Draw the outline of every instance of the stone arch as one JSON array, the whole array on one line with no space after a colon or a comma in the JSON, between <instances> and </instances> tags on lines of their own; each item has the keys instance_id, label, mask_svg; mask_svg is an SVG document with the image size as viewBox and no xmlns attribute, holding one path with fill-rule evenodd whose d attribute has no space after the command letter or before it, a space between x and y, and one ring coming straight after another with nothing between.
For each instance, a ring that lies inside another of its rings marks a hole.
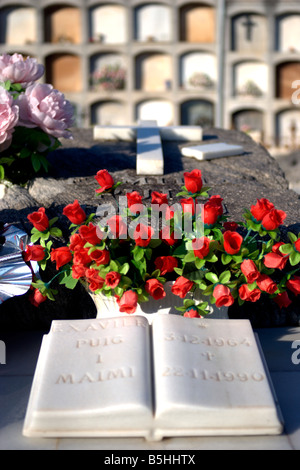
<instances>
[{"instance_id":1,"label":"stone arch","mask_svg":"<svg viewBox=\"0 0 300 470\"><path fill-rule=\"evenodd\" d=\"M180 27L179 36L181 41L195 43L193 42L202 43L214 43L215 41L216 22L215 13L215 8L210 5L201 2L197 3L188 3L180 8L179 12L180 22L179 20Z\"/></svg>"},{"instance_id":2,"label":"stone arch","mask_svg":"<svg viewBox=\"0 0 300 470\"><path fill-rule=\"evenodd\" d=\"M125 6L115 3L110 4L96 5L90 8L89 13L90 33L90 37L93 42L99 42L107 44L121 44L127 42L126 10Z\"/></svg>"},{"instance_id":3,"label":"stone arch","mask_svg":"<svg viewBox=\"0 0 300 470\"><path fill-rule=\"evenodd\" d=\"M93 125L124 125L129 123L126 123L126 119L125 106L122 102L114 100L105 100L96 102L91 105L91 121Z\"/></svg>"},{"instance_id":4,"label":"stone arch","mask_svg":"<svg viewBox=\"0 0 300 470\"><path fill-rule=\"evenodd\" d=\"M264 113L262 110L255 108L245 108L235 111L232 115L232 125L233 129L244 132L250 135L254 140L258 142L262 142L264 138Z\"/></svg>"},{"instance_id":5,"label":"stone arch","mask_svg":"<svg viewBox=\"0 0 300 470\"><path fill-rule=\"evenodd\" d=\"M275 47L277 51L284 52L300 52L300 12L297 13L288 13L281 15L276 18L275 39Z\"/></svg>"},{"instance_id":6,"label":"stone arch","mask_svg":"<svg viewBox=\"0 0 300 470\"><path fill-rule=\"evenodd\" d=\"M136 89L140 89L144 91L165 91L171 89L172 79L172 58L167 54L156 52L148 52L140 54L136 58L136 65L135 69L136 77L135 76Z\"/></svg>"},{"instance_id":7,"label":"stone arch","mask_svg":"<svg viewBox=\"0 0 300 470\"><path fill-rule=\"evenodd\" d=\"M45 42L56 43L71 43L78 44L82 41L81 20L80 8L66 4L62 5L55 4L45 8L44 13L44 20Z\"/></svg>"},{"instance_id":8,"label":"stone arch","mask_svg":"<svg viewBox=\"0 0 300 470\"><path fill-rule=\"evenodd\" d=\"M174 117L173 104L166 100L155 99L151 99L137 103L136 108L136 120L156 120L159 126L163 126L172 125Z\"/></svg>"},{"instance_id":9,"label":"stone arch","mask_svg":"<svg viewBox=\"0 0 300 470\"><path fill-rule=\"evenodd\" d=\"M142 4L136 7L134 11L134 38L138 41L170 41L172 38L172 29L171 10L168 5L157 3L149 3L145 4Z\"/></svg>"},{"instance_id":10,"label":"stone arch","mask_svg":"<svg viewBox=\"0 0 300 470\"><path fill-rule=\"evenodd\" d=\"M209 52L201 51L192 51L185 54L180 57L180 85L186 89L204 89L209 90L214 88L217 78L217 64L215 55Z\"/></svg>"},{"instance_id":11,"label":"stone arch","mask_svg":"<svg viewBox=\"0 0 300 470\"><path fill-rule=\"evenodd\" d=\"M276 70L276 97L282 99L286 99L291 100L292 95L294 90L292 88L292 83L296 80L300 80L300 61L289 61L287 62L283 62L277 65Z\"/></svg>"},{"instance_id":12,"label":"stone arch","mask_svg":"<svg viewBox=\"0 0 300 470\"><path fill-rule=\"evenodd\" d=\"M254 13L250 12L241 13L231 18L231 48L233 51L246 52L262 52L267 50L268 46L268 35L267 18L263 15L256 13Z\"/></svg>"},{"instance_id":13,"label":"stone arch","mask_svg":"<svg viewBox=\"0 0 300 470\"><path fill-rule=\"evenodd\" d=\"M213 126L214 122L214 104L210 101L203 99L193 99L182 102L180 110L181 116L181 125L198 125L203 127L208 126Z\"/></svg>"},{"instance_id":14,"label":"stone arch","mask_svg":"<svg viewBox=\"0 0 300 470\"><path fill-rule=\"evenodd\" d=\"M55 53L57 54L52 54L46 57L46 79L47 83L51 83L55 88L62 92L80 92L82 89L81 64L81 60L79 56L74 54L64 53Z\"/></svg>"},{"instance_id":15,"label":"stone arch","mask_svg":"<svg viewBox=\"0 0 300 470\"><path fill-rule=\"evenodd\" d=\"M37 41L37 21L36 10L34 7L13 5L15 6L5 7L0 10L0 42L9 45L24 45L34 43Z\"/></svg>"},{"instance_id":16,"label":"stone arch","mask_svg":"<svg viewBox=\"0 0 300 470\"><path fill-rule=\"evenodd\" d=\"M261 62L248 60L236 63L233 69L233 94L236 96L259 98L267 94L268 88L268 68L267 64Z\"/></svg>"},{"instance_id":17,"label":"stone arch","mask_svg":"<svg viewBox=\"0 0 300 470\"><path fill-rule=\"evenodd\" d=\"M284 109L278 112L275 117L276 143L278 147L283 147L293 149L300 147L300 109L290 108L292 109Z\"/></svg>"},{"instance_id":18,"label":"stone arch","mask_svg":"<svg viewBox=\"0 0 300 470\"><path fill-rule=\"evenodd\" d=\"M90 84L92 88L97 89L105 89L105 77L108 76L108 82L110 82L112 86L107 88L114 89L124 89L126 82L126 62L125 57L121 54L117 52L106 52L102 53L94 54L90 59Z\"/></svg>"}]
</instances>

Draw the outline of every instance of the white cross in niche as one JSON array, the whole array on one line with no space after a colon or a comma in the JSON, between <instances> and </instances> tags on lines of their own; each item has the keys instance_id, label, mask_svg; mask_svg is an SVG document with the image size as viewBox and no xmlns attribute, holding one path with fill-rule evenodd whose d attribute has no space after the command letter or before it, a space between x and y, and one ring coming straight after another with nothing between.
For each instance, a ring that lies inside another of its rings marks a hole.
<instances>
[{"instance_id":1,"label":"white cross in niche","mask_svg":"<svg viewBox=\"0 0 300 470\"><path fill-rule=\"evenodd\" d=\"M164 175L164 161L161 140L185 142L188 141L202 141L202 128L199 126L173 126L159 127L156 121L140 121L137 126L94 126L94 139L109 141L131 141L136 140L137 146L136 171L138 175Z\"/></svg>"}]
</instances>

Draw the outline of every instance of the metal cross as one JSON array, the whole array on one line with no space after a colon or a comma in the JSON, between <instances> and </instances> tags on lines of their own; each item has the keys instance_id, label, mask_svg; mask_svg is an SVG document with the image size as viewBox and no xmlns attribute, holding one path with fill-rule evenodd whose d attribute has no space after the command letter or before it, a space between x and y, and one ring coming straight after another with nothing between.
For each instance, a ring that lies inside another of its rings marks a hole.
<instances>
[{"instance_id":1,"label":"metal cross","mask_svg":"<svg viewBox=\"0 0 300 470\"><path fill-rule=\"evenodd\" d=\"M252 39L252 29L255 25L256 27L256 23L255 23L251 20L250 15L247 14L246 17L246 21L241 24L246 27L246 39L247 41L251 41Z\"/></svg>"}]
</instances>

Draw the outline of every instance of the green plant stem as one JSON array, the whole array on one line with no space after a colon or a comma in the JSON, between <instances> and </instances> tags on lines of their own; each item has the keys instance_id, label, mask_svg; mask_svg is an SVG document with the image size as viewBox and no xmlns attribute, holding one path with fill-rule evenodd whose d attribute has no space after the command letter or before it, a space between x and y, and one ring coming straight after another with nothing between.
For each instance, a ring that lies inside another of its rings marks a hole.
<instances>
[{"instance_id":1,"label":"green plant stem","mask_svg":"<svg viewBox=\"0 0 300 470\"><path fill-rule=\"evenodd\" d=\"M51 280L46 283L45 284L46 289L48 289L55 278L62 274L63 273L68 271L69 270L65 269L59 272L54 276L53 276Z\"/></svg>"}]
</instances>

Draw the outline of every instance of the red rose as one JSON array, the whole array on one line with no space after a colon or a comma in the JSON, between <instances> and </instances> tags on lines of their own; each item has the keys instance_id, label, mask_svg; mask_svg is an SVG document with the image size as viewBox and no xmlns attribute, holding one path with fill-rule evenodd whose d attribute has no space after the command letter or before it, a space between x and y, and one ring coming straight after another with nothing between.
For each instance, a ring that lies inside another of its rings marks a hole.
<instances>
[{"instance_id":1,"label":"red rose","mask_svg":"<svg viewBox=\"0 0 300 470\"><path fill-rule=\"evenodd\" d=\"M226 231L224 234L224 249L227 253L232 255L238 253L240 250L243 241L243 237L237 232L233 231Z\"/></svg>"},{"instance_id":2,"label":"red rose","mask_svg":"<svg viewBox=\"0 0 300 470\"><path fill-rule=\"evenodd\" d=\"M108 225L114 238L126 239L127 237L127 226L124 221L123 221L121 216L117 215L113 215L107 222Z\"/></svg>"},{"instance_id":3,"label":"red rose","mask_svg":"<svg viewBox=\"0 0 300 470\"><path fill-rule=\"evenodd\" d=\"M273 209L264 216L261 222L262 226L265 230L274 230L280 225L281 225L286 217L286 213L281 210Z\"/></svg>"},{"instance_id":4,"label":"red rose","mask_svg":"<svg viewBox=\"0 0 300 470\"><path fill-rule=\"evenodd\" d=\"M276 292L277 288L278 288L276 283L267 275L265 274L261 274L259 278L256 280L257 284L257 285L260 289L261 290L268 293L268 294L272 294Z\"/></svg>"},{"instance_id":5,"label":"red rose","mask_svg":"<svg viewBox=\"0 0 300 470\"><path fill-rule=\"evenodd\" d=\"M38 289L33 289L35 290L31 290L31 291L28 298L31 304L37 307L47 299L47 296L42 294Z\"/></svg>"},{"instance_id":6,"label":"red rose","mask_svg":"<svg viewBox=\"0 0 300 470\"><path fill-rule=\"evenodd\" d=\"M117 272L113 271L110 272L105 275L105 284L111 288L114 289L119 283L121 279L121 274Z\"/></svg>"},{"instance_id":7,"label":"red rose","mask_svg":"<svg viewBox=\"0 0 300 470\"><path fill-rule=\"evenodd\" d=\"M56 268L58 271L60 267L68 263L72 260L72 254L69 248L70 247L58 247L60 248L52 249L51 254L51 261L55 261L56 263Z\"/></svg>"},{"instance_id":8,"label":"red rose","mask_svg":"<svg viewBox=\"0 0 300 470\"><path fill-rule=\"evenodd\" d=\"M292 302L289 297L287 293L288 292L282 292L284 293L280 293L273 299L277 304L280 308L281 309L282 307L287 308Z\"/></svg>"},{"instance_id":9,"label":"red rose","mask_svg":"<svg viewBox=\"0 0 300 470\"><path fill-rule=\"evenodd\" d=\"M209 249L210 241L207 237L203 236L202 238L196 239L196 238L192 240L192 246L195 256L201 259L205 258L209 253L210 247Z\"/></svg>"},{"instance_id":10,"label":"red rose","mask_svg":"<svg viewBox=\"0 0 300 470\"><path fill-rule=\"evenodd\" d=\"M72 276L74 279L78 279L86 276L85 275L86 268L84 265L80 264L73 264L72 269Z\"/></svg>"},{"instance_id":11,"label":"red rose","mask_svg":"<svg viewBox=\"0 0 300 470\"><path fill-rule=\"evenodd\" d=\"M83 249L84 246L86 242L80 235L76 233L70 237L70 243L69 247L71 251L74 251L76 249Z\"/></svg>"},{"instance_id":12,"label":"red rose","mask_svg":"<svg viewBox=\"0 0 300 470\"><path fill-rule=\"evenodd\" d=\"M97 228L91 221L88 226L84 225L80 226L79 231L80 234L83 239L87 242L93 245L98 245L101 241L101 240L98 235L101 233Z\"/></svg>"},{"instance_id":13,"label":"red rose","mask_svg":"<svg viewBox=\"0 0 300 470\"><path fill-rule=\"evenodd\" d=\"M298 238L294 244L294 247L296 251L300 252L300 238L299 239Z\"/></svg>"},{"instance_id":14,"label":"red rose","mask_svg":"<svg viewBox=\"0 0 300 470\"><path fill-rule=\"evenodd\" d=\"M184 317L193 318L203 318L194 307L190 307L183 315Z\"/></svg>"},{"instance_id":15,"label":"red rose","mask_svg":"<svg viewBox=\"0 0 300 470\"><path fill-rule=\"evenodd\" d=\"M45 209L46 208L42 207L38 209L38 211L32 213L27 216L28 219L38 231L43 232L47 230L49 226L49 221L47 216L45 213Z\"/></svg>"},{"instance_id":16,"label":"red rose","mask_svg":"<svg viewBox=\"0 0 300 470\"><path fill-rule=\"evenodd\" d=\"M213 291L213 296L216 300L216 307L220 308L223 306L229 307L230 306L234 303L234 299L230 291L229 287L226 286L221 284L217 284L219 285L216 285Z\"/></svg>"},{"instance_id":17,"label":"red rose","mask_svg":"<svg viewBox=\"0 0 300 470\"><path fill-rule=\"evenodd\" d=\"M104 283L104 279L99 275L99 271L93 268L91 268L86 270L85 275L88 281L90 290L94 292L102 288Z\"/></svg>"},{"instance_id":18,"label":"red rose","mask_svg":"<svg viewBox=\"0 0 300 470\"><path fill-rule=\"evenodd\" d=\"M237 227L238 229L238 224L235 222L230 222L228 221L223 224L224 231L228 231L226 230L232 231L236 231Z\"/></svg>"},{"instance_id":19,"label":"red rose","mask_svg":"<svg viewBox=\"0 0 300 470\"><path fill-rule=\"evenodd\" d=\"M216 196L211 196L211 197L204 205L202 213L202 219L204 223L204 224L211 225L215 224L219 216L223 215L223 210L222 203L223 199L218 195L214 195Z\"/></svg>"},{"instance_id":20,"label":"red rose","mask_svg":"<svg viewBox=\"0 0 300 470\"><path fill-rule=\"evenodd\" d=\"M271 203L268 199L264 198L260 199L257 199L257 201L256 205L252 205L250 211L255 220L258 222L262 221L262 220L268 213L268 212L274 208L274 204Z\"/></svg>"},{"instance_id":21,"label":"red rose","mask_svg":"<svg viewBox=\"0 0 300 470\"><path fill-rule=\"evenodd\" d=\"M45 255L45 248L40 245L27 245L26 250L23 255L24 260L25 262L34 261L40 261L44 259Z\"/></svg>"},{"instance_id":22,"label":"red rose","mask_svg":"<svg viewBox=\"0 0 300 470\"><path fill-rule=\"evenodd\" d=\"M184 213L190 213L193 215L195 215L195 206L197 203L197 202L194 198L190 197L188 198L182 198L180 201L180 203L182 207Z\"/></svg>"},{"instance_id":23,"label":"red rose","mask_svg":"<svg viewBox=\"0 0 300 470\"><path fill-rule=\"evenodd\" d=\"M136 245L143 247L146 247L150 243L152 235L153 235L154 231L152 227L142 224L138 224L135 229L134 234L134 238Z\"/></svg>"},{"instance_id":24,"label":"red rose","mask_svg":"<svg viewBox=\"0 0 300 470\"><path fill-rule=\"evenodd\" d=\"M185 186L187 190L188 191L193 194L200 192L203 184L202 179L201 171L199 169L195 169L190 172L185 172L184 175L184 180Z\"/></svg>"},{"instance_id":25,"label":"red rose","mask_svg":"<svg viewBox=\"0 0 300 470\"><path fill-rule=\"evenodd\" d=\"M274 269L275 268L282 270L285 266L288 260L288 255L283 255L285 254L281 253L279 249L281 245L285 245L284 244L283 242L279 242L275 244L274 244L272 248L272 252L265 255L264 258L264 265L268 268Z\"/></svg>"},{"instance_id":26,"label":"red rose","mask_svg":"<svg viewBox=\"0 0 300 470\"><path fill-rule=\"evenodd\" d=\"M261 295L261 291L258 289L256 289L250 290L247 284L243 284L239 289L239 295L241 299L246 301L255 302L259 299Z\"/></svg>"},{"instance_id":27,"label":"red rose","mask_svg":"<svg viewBox=\"0 0 300 470\"><path fill-rule=\"evenodd\" d=\"M170 227L166 226L160 231L160 237L167 245L172 246L177 243L178 239L176 238L175 237L175 233L173 230L170 234Z\"/></svg>"},{"instance_id":28,"label":"red rose","mask_svg":"<svg viewBox=\"0 0 300 470\"><path fill-rule=\"evenodd\" d=\"M160 256L162 257L157 257L155 260L155 267L160 270L160 274L163 275L174 270L174 268L178 266L178 262L177 259L172 256Z\"/></svg>"},{"instance_id":29,"label":"red rose","mask_svg":"<svg viewBox=\"0 0 300 470\"><path fill-rule=\"evenodd\" d=\"M79 246L77 246L74 252L73 261L74 264L80 264L86 266L90 263L91 263L92 260L88 253L88 250L85 249Z\"/></svg>"},{"instance_id":30,"label":"red rose","mask_svg":"<svg viewBox=\"0 0 300 470\"><path fill-rule=\"evenodd\" d=\"M254 262L255 261L253 261L249 259L245 259L242 263L241 266L241 270L244 275L245 275L247 282L248 283L250 284L254 282L260 275L260 274Z\"/></svg>"},{"instance_id":31,"label":"red rose","mask_svg":"<svg viewBox=\"0 0 300 470\"><path fill-rule=\"evenodd\" d=\"M102 250L96 249L90 253L90 258L94 261L96 262L97 266L100 265L105 265L109 263L110 259L110 255L108 250Z\"/></svg>"},{"instance_id":32,"label":"red rose","mask_svg":"<svg viewBox=\"0 0 300 470\"><path fill-rule=\"evenodd\" d=\"M135 313L137 306L138 301L138 297L137 293L131 290L129 290L124 292L121 298L117 300L119 307L120 312L124 312L130 314L131 314Z\"/></svg>"},{"instance_id":33,"label":"red rose","mask_svg":"<svg viewBox=\"0 0 300 470\"><path fill-rule=\"evenodd\" d=\"M167 194L160 193L156 191L153 191L151 195L152 197L151 204L155 204L159 205L168 204L168 201Z\"/></svg>"},{"instance_id":34,"label":"red rose","mask_svg":"<svg viewBox=\"0 0 300 470\"><path fill-rule=\"evenodd\" d=\"M182 276L181 276L176 279L176 280L171 289L171 290L173 294L179 296L180 298L184 298L188 292L193 288L194 283L188 279Z\"/></svg>"},{"instance_id":35,"label":"red rose","mask_svg":"<svg viewBox=\"0 0 300 470\"><path fill-rule=\"evenodd\" d=\"M300 294L300 277L298 276L292 276L294 277L287 281L286 285L296 296Z\"/></svg>"},{"instance_id":36,"label":"red rose","mask_svg":"<svg viewBox=\"0 0 300 470\"><path fill-rule=\"evenodd\" d=\"M75 200L73 204L70 204L66 206L63 210L63 214L74 224L79 225L86 220L86 215L84 211L79 204L78 200Z\"/></svg>"},{"instance_id":37,"label":"red rose","mask_svg":"<svg viewBox=\"0 0 300 470\"><path fill-rule=\"evenodd\" d=\"M111 189L114 184L114 180L107 170L105 169L103 170L99 170L96 175L95 178L100 186L100 188L96 190L96 193L101 193L109 189Z\"/></svg>"},{"instance_id":38,"label":"red rose","mask_svg":"<svg viewBox=\"0 0 300 470\"><path fill-rule=\"evenodd\" d=\"M127 204L129 209L131 209L131 213L132 212L136 214L137 212L141 212L142 207L139 206L142 205L142 196L136 191L132 191L134 192L128 193L126 194L127 200Z\"/></svg>"},{"instance_id":39,"label":"red rose","mask_svg":"<svg viewBox=\"0 0 300 470\"><path fill-rule=\"evenodd\" d=\"M158 300L166 296L166 292L165 291L162 283L156 279L148 279L145 284L145 288L146 292L150 295L156 300Z\"/></svg>"}]
</instances>

